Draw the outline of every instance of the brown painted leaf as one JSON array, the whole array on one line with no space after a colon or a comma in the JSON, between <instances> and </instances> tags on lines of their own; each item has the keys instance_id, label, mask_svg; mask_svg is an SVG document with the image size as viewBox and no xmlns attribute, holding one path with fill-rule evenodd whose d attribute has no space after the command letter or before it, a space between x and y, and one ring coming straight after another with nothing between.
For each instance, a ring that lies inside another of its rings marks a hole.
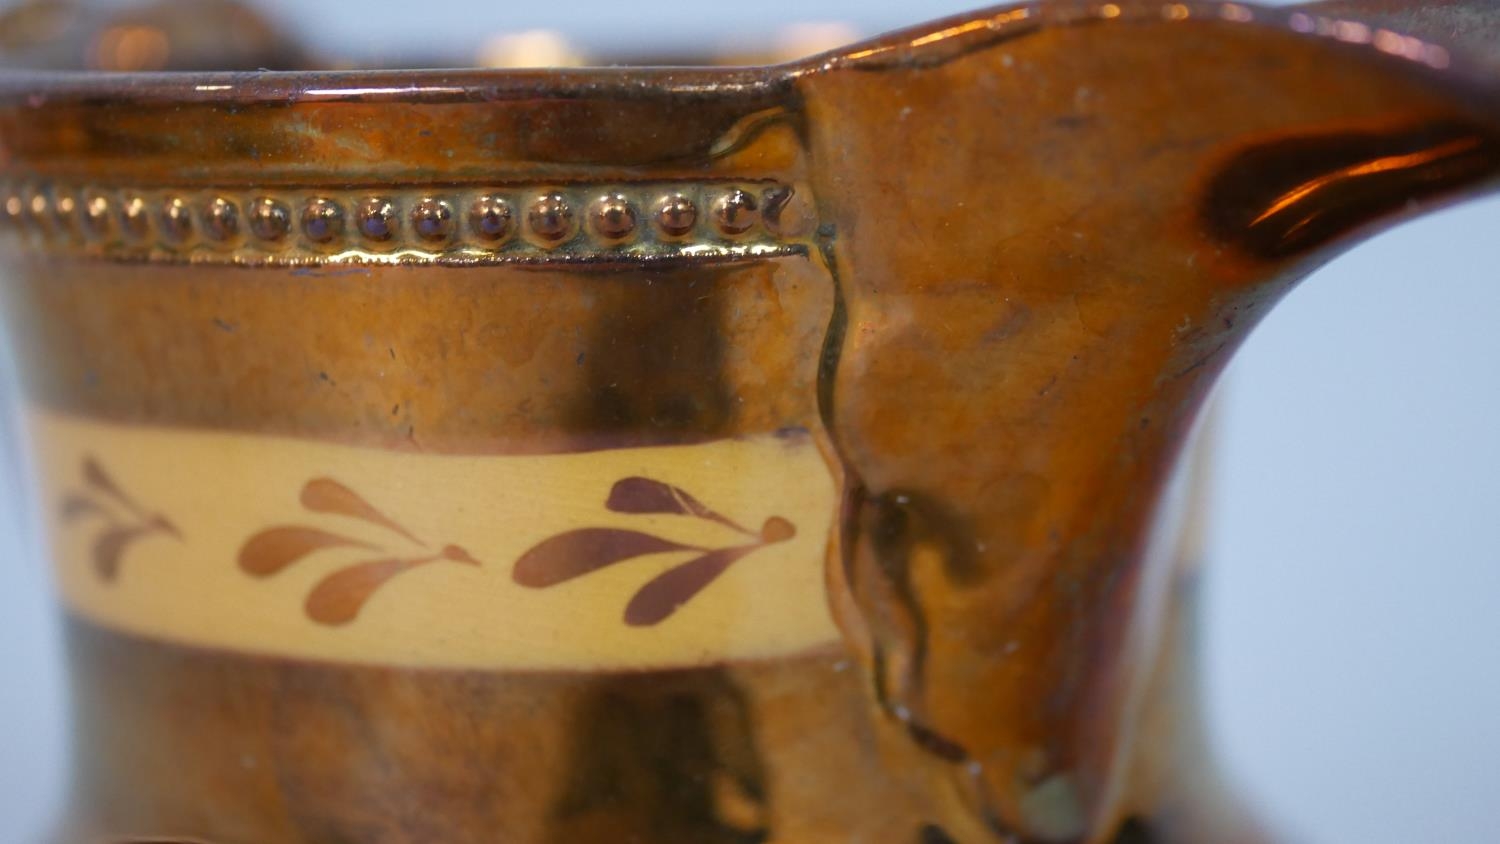
<instances>
[{"instance_id":1,"label":"brown painted leaf","mask_svg":"<svg viewBox=\"0 0 1500 844\"><path fill-rule=\"evenodd\" d=\"M183 538L181 532L172 521L162 514L155 514L149 519L148 523L151 529L158 531L180 540Z\"/></svg>"},{"instance_id":2,"label":"brown painted leaf","mask_svg":"<svg viewBox=\"0 0 1500 844\"><path fill-rule=\"evenodd\" d=\"M116 483L94 456L86 456L83 461L83 473L86 483L116 500L138 515L140 510L135 503Z\"/></svg>"},{"instance_id":3,"label":"brown painted leaf","mask_svg":"<svg viewBox=\"0 0 1500 844\"><path fill-rule=\"evenodd\" d=\"M103 515L107 512L99 503L85 495L71 494L64 498L60 508L61 519L69 521L92 515Z\"/></svg>"},{"instance_id":4,"label":"brown painted leaf","mask_svg":"<svg viewBox=\"0 0 1500 844\"><path fill-rule=\"evenodd\" d=\"M667 513L699 515L709 509L684 490L666 483L645 477L633 476L616 481L611 490L605 506L611 511L625 513Z\"/></svg>"},{"instance_id":5,"label":"brown painted leaf","mask_svg":"<svg viewBox=\"0 0 1500 844\"><path fill-rule=\"evenodd\" d=\"M634 475L620 480L613 485L605 506L613 512L637 514L677 514L694 516L723 524L743 533L749 533L746 529L712 510L683 489L654 479Z\"/></svg>"},{"instance_id":6,"label":"brown painted leaf","mask_svg":"<svg viewBox=\"0 0 1500 844\"><path fill-rule=\"evenodd\" d=\"M125 551L132 542L151 530L150 526L116 526L104 530L96 540L92 550L92 555L97 574L106 581L113 581L118 575L121 559Z\"/></svg>"},{"instance_id":7,"label":"brown painted leaf","mask_svg":"<svg viewBox=\"0 0 1500 844\"><path fill-rule=\"evenodd\" d=\"M624 615L625 623L631 626L648 626L656 624L671 616L678 608L690 600L717 578L734 562L749 553L759 549L760 545L749 545L716 550L670 569L647 583L635 594L627 606Z\"/></svg>"},{"instance_id":8,"label":"brown painted leaf","mask_svg":"<svg viewBox=\"0 0 1500 844\"><path fill-rule=\"evenodd\" d=\"M778 516L772 516L763 523L760 533L761 541L766 544L772 544L787 541L795 537L797 532L794 524L785 518Z\"/></svg>"},{"instance_id":9,"label":"brown painted leaf","mask_svg":"<svg viewBox=\"0 0 1500 844\"><path fill-rule=\"evenodd\" d=\"M83 458L83 474L86 482L100 490L112 494L119 494L118 488L94 456L88 455Z\"/></svg>"},{"instance_id":10,"label":"brown painted leaf","mask_svg":"<svg viewBox=\"0 0 1500 844\"><path fill-rule=\"evenodd\" d=\"M432 560L381 559L357 564L339 570L321 580L309 594L305 604L306 613L313 620L321 624L335 626L351 622L376 590L394 576Z\"/></svg>"},{"instance_id":11,"label":"brown painted leaf","mask_svg":"<svg viewBox=\"0 0 1500 844\"><path fill-rule=\"evenodd\" d=\"M644 555L683 550L701 550L637 531L608 528L585 528L558 535L545 540L524 553L517 561L513 570L513 578L518 584L533 588L548 587L628 559Z\"/></svg>"},{"instance_id":12,"label":"brown painted leaf","mask_svg":"<svg viewBox=\"0 0 1500 844\"><path fill-rule=\"evenodd\" d=\"M423 547L424 543L377 509L356 493L339 482L326 478L310 480L302 489L301 500L302 505L312 511L353 517L385 527Z\"/></svg>"},{"instance_id":13,"label":"brown painted leaf","mask_svg":"<svg viewBox=\"0 0 1500 844\"><path fill-rule=\"evenodd\" d=\"M317 550L338 547L354 547L375 550L375 545L317 529L300 527L276 527L264 531L251 537L240 550L237 563L244 572L263 577L277 573L288 565Z\"/></svg>"}]
</instances>

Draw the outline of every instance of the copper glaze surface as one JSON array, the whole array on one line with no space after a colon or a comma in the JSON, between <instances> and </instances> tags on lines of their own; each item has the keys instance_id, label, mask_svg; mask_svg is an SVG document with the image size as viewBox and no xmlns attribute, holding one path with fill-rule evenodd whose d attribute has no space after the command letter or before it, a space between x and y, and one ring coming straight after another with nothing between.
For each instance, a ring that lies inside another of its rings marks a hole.
<instances>
[{"instance_id":1,"label":"copper glaze surface","mask_svg":"<svg viewBox=\"0 0 1500 844\"><path fill-rule=\"evenodd\" d=\"M1235 2L1051 2L981 10L785 65L749 68L98 75L8 71L0 80L3 307L18 358L69 623L80 753L65 841L118 835L231 842L671 842L1115 844L1272 841L1221 782L1199 730L1191 653L1197 555L1180 544L1183 452L1213 383L1248 332L1291 286L1344 247L1404 219L1489 190L1500 172L1500 95L1490 2L1338 2L1272 10ZM196 621L222 606L223 630Z\"/></svg>"}]
</instances>

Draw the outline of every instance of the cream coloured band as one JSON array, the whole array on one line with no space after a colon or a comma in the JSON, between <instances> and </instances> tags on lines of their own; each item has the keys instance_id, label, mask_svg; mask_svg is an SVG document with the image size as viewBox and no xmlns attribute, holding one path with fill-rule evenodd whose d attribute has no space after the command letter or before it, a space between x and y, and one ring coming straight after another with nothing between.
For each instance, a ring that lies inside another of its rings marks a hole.
<instances>
[{"instance_id":1,"label":"cream coloured band","mask_svg":"<svg viewBox=\"0 0 1500 844\"><path fill-rule=\"evenodd\" d=\"M27 420L61 594L71 610L105 627L177 642L293 657L379 664L522 669L619 669L682 666L785 655L825 644L838 637L827 606L823 562L835 505L834 483L815 444L804 434L556 455L424 455L237 432L123 426L33 408Z\"/></svg>"}]
</instances>

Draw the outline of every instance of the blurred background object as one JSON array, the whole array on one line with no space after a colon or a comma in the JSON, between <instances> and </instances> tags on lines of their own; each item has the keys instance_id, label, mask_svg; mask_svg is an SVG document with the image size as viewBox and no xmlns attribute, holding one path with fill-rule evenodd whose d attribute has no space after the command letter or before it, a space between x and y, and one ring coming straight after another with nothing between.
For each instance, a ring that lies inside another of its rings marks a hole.
<instances>
[{"instance_id":1,"label":"blurred background object","mask_svg":"<svg viewBox=\"0 0 1500 844\"><path fill-rule=\"evenodd\" d=\"M243 0L23 0L0 11L0 66L55 70L168 71L333 69L367 67L558 67L607 64L654 65L749 65L789 61L856 41L861 31L846 22L782 22L751 37L732 40L661 38L647 32L631 38L600 38L562 30L579 21L547 16L536 19L550 26L528 27L511 23L476 36L477 28L455 28L450 38L407 38L393 44L381 39L362 43L345 27L358 19L332 16L327 4L250 3ZM300 34L311 35L318 49L313 53L300 44ZM489 17L476 11L472 19Z\"/></svg>"},{"instance_id":2,"label":"blurred background object","mask_svg":"<svg viewBox=\"0 0 1500 844\"><path fill-rule=\"evenodd\" d=\"M1246 792L1276 821L1310 844L1493 841L1499 828L1500 676L1493 653L1500 634L1500 441L1492 421L1500 414L1500 333L1492 328L1500 307L1500 201L1492 199L1423 220L1369 242L1318 273L1267 319L1238 358L1221 391L1202 626L1208 703L1217 741ZM814 0L682 6L663 2L625 4L580 0L560 5L450 0L439 7L380 0L351 5L290 0L165 0L154 2L32 0L0 8L0 66L123 70L617 63L749 63L789 60L890 28L972 8L960 0ZM7 435L0 493L0 694L0 842L38 842L62 789L67 748L61 645L45 571L30 546L16 483L20 455Z\"/></svg>"},{"instance_id":3,"label":"blurred background object","mask_svg":"<svg viewBox=\"0 0 1500 844\"><path fill-rule=\"evenodd\" d=\"M0 14L0 63L7 67L68 70L75 69L119 71L290 69L307 65L307 58L288 29L274 25L270 20L239 0L158 0L130 3L90 2L83 0L22 0Z\"/></svg>"}]
</instances>

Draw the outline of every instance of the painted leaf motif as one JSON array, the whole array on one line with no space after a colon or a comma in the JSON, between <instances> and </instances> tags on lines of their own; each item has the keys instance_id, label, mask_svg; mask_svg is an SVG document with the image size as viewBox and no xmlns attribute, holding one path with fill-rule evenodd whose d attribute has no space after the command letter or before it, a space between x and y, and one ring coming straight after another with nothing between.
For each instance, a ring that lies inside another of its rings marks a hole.
<instances>
[{"instance_id":1,"label":"painted leaf motif","mask_svg":"<svg viewBox=\"0 0 1500 844\"><path fill-rule=\"evenodd\" d=\"M91 515L103 515L106 511L101 505L91 498L77 494L70 494L64 498L60 509L62 520L69 521Z\"/></svg>"},{"instance_id":2,"label":"painted leaf motif","mask_svg":"<svg viewBox=\"0 0 1500 844\"><path fill-rule=\"evenodd\" d=\"M616 482L613 486L606 502L606 508L614 512L636 514L677 514L693 516L717 522L743 533L749 533L745 528L709 508L683 489L661 481L639 476L632 476Z\"/></svg>"},{"instance_id":3,"label":"painted leaf motif","mask_svg":"<svg viewBox=\"0 0 1500 844\"><path fill-rule=\"evenodd\" d=\"M97 574L106 581L113 581L118 574L122 555L132 542L149 531L150 527L132 526L116 526L103 531L99 536L92 549L92 555Z\"/></svg>"},{"instance_id":4,"label":"painted leaf motif","mask_svg":"<svg viewBox=\"0 0 1500 844\"><path fill-rule=\"evenodd\" d=\"M376 590L394 576L431 560L381 559L346 567L322 579L309 594L305 604L307 615L320 624L334 626L346 624L353 620Z\"/></svg>"},{"instance_id":5,"label":"painted leaf motif","mask_svg":"<svg viewBox=\"0 0 1500 844\"><path fill-rule=\"evenodd\" d=\"M148 523L152 530L161 532L178 539L182 539L182 534L175 524L165 516L160 514L157 514L152 516Z\"/></svg>"},{"instance_id":6,"label":"painted leaf motif","mask_svg":"<svg viewBox=\"0 0 1500 844\"><path fill-rule=\"evenodd\" d=\"M610 511L624 513L664 513L702 515L711 511L685 490L666 483L645 477L634 476L618 480L611 489L606 505Z\"/></svg>"},{"instance_id":7,"label":"painted leaf motif","mask_svg":"<svg viewBox=\"0 0 1500 844\"><path fill-rule=\"evenodd\" d=\"M120 502L133 510L137 510L134 503L113 480L94 457L88 456L83 459L83 473L85 481L91 486Z\"/></svg>"},{"instance_id":8,"label":"painted leaf motif","mask_svg":"<svg viewBox=\"0 0 1500 844\"><path fill-rule=\"evenodd\" d=\"M238 564L243 571L256 576L267 576L277 573L288 565L317 550L336 547L356 547L374 550L374 546L368 543L313 528L295 527L278 527L266 530L251 537L239 551Z\"/></svg>"},{"instance_id":9,"label":"painted leaf motif","mask_svg":"<svg viewBox=\"0 0 1500 844\"><path fill-rule=\"evenodd\" d=\"M653 535L631 530L608 528L585 528L554 536L533 547L518 559L513 569L513 578L518 584L533 588L545 588L634 557L672 551L701 549L665 540Z\"/></svg>"},{"instance_id":10,"label":"painted leaf motif","mask_svg":"<svg viewBox=\"0 0 1500 844\"><path fill-rule=\"evenodd\" d=\"M763 523L760 533L762 543L771 544L787 541L795 537L797 533L796 525L781 516L772 516Z\"/></svg>"},{"instance_id":11,"label":"painted leaf motif","mask_svg":"<svg viewBox=\"0 0 1500 844\"><path fill-rule=\"evenodd\" d=\"M635 594L627 606L624 615L625 623L631 626L650 626L659 623L672 615L681 606L690 600L716 579L733 563L747 554L759 549L760 545L750 545L715 550L668 570L647 583Z\"/></svg>"},{"instance_id":12,"label":"painted leaf motif","mask_svg":"<svg viewBox=\"0 0 1500 844\"><path fill-rule=\"evenodd\" d=\"M382 513L355 492L337 481L325 477L309 481L304 487L301 494L301 503L310 511L348 516L376 524L393 531L420 546L424 544L405 529Z\"/></svg>"}]
</instances>

